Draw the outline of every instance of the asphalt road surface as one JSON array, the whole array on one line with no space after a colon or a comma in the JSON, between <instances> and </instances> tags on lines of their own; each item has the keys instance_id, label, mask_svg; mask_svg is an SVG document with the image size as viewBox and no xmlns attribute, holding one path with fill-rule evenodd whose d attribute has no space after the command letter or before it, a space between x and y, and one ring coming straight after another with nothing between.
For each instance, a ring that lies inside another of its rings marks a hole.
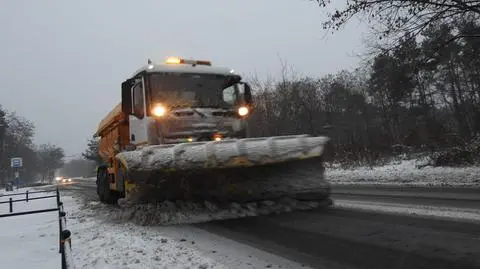
<instances>
[{"instance_id":1,"label":"asphalt road surface","mask_svg":"<svg viewBox=\"0 0 480 269\"><path fill-rule=\"evenodd\" d=\"M329 209L318 209L311 211L204 223L194 225L207 231L301 263L314 268L363 268L367 269L382 268L437 268L480 268L480 220L475 216L480 216L480 190L463 188L387 188L360 186L333 186L333 199L340 204L346 202L354 205L365 203L407 207L412 205L451 211L457 214L468 213L474 216L464 219L451 219L435 218L416 213L410 214L395 214L383 211L362 210L335 206ZM86 200L97 200L94 180L80 180L72 184L60 187L63 191L81 194Z\"/></svg>"}]
</instances>

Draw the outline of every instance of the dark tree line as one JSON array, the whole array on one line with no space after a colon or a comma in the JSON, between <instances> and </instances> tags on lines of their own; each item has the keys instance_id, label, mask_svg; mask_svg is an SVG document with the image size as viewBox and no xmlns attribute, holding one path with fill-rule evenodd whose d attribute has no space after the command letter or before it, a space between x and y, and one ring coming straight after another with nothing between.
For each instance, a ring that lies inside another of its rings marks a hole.
<instances>
[{"instance_id":1,"label":"dark tree line","mask_svg":"<svg viewBox=\"0 0 480 269\"><path fill-rule=\"evenodd\" d=\"M26 119L4 109L0 105L0 184L14 179L14 172L10 166L10 158L15 157L19 157L23 158L23 167L19 169L20 175L20 179L25 182L31 182L37 179L44 181L49 181L53 179L55 170L61 167L63 163L64 152L62 148L49 144L35 145L33 139L35 132L35 127L33 123Z\"/></svg>"},{"instance_id":2,"label":"dark tree line","mask_svg":"<svg viewBox=\"0 0 480 269\"><path fill-rule=\"evenodd\" d=\"M478 144L472 143L480 132L480 37L480 25L476 19L463 18L454 22L450 20L429 25L417 35L406 34L398 40L398 46L378 51L367 65L355 71L344 71L319 78L305 77L286 72L281 79L262 81L253 78L257 104L256 113L250 123L255 136L282 135L304 133L316 135L323 134L331 137L335 155L340 158L372 161L385 154L393 154L396 148L400 148L421 151L436 151L456 146L465 150L465 147Z\"/></svg>"}]
</instances>

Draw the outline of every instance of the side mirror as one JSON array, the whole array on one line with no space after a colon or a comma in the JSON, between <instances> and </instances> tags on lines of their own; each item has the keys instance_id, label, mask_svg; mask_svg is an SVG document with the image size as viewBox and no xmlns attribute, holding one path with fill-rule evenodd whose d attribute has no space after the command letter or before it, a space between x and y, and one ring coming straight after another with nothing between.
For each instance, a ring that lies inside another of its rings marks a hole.
<instances>
[{"instance_id":1,"label":"side mirror","mask_svg":"<svg viewBox=\"0 0 480 269\"><path fill-rule=\"evenodd\" d=\"M244 83L244 100L247 105L252 106L253 104L253 99L250 86L246 83Z\"/></svg>"},{"instance_id":2,"label":"side mirror","mask_svg":"<svg viewBox=\"0 0 480 269\"><path fill-rule=\"evenodd\" d=\"M121 88L121 94L122 112L126 115L131 115L132 113L132 95L131 88L133 85L133 80L129 79L122 83Z\"/></svg>"}]
</instances>

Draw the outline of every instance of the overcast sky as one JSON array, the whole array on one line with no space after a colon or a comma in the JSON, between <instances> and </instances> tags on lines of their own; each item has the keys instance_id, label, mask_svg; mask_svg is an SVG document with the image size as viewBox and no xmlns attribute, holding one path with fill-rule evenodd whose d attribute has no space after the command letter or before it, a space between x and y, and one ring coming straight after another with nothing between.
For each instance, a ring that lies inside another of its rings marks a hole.
<instances>
[{"instance_id":1,"label":"overcast sky","mask_svg":"<svg viewBox=\"0 0 480 269\"><path fill-rule=\"evenodd\" d=\"M209 60L215 65L228 66L243 74L276 75L279 71L279 55L300 73L318 76L354 67L359 61L353 54L362 52L361 34L366 27L353 23L342 31L326 38L320 24L325 13L313 3L307 0L217 0L151 1L89 0L78 1L52 0L0 0L0 105L34 122L36 126L36 143L53 143L63 147L68 155L81 153L102 117L120 100L120 84L149 58L162 60L167 56L181 56Z\"/></svg>"}]
</instances>

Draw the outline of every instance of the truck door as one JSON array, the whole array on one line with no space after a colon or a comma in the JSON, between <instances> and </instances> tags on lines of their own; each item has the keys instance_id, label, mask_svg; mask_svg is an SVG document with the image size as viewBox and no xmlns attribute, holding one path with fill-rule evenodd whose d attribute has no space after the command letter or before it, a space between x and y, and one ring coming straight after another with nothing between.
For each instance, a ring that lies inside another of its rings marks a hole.
<instances>
[{"instance_id":1,"label":"truck door","mask_svg":"<svg viewBox=\"0 0 480 269\"><path fill-rule=\"evenodd\" d=\"M132 144L139 146L147 144L147 122L146 111L145 90L143 77L135 80L135 82L132 88L132 115L129 116L129 123L130 139Z\"/></svg>"}]
</instances>

